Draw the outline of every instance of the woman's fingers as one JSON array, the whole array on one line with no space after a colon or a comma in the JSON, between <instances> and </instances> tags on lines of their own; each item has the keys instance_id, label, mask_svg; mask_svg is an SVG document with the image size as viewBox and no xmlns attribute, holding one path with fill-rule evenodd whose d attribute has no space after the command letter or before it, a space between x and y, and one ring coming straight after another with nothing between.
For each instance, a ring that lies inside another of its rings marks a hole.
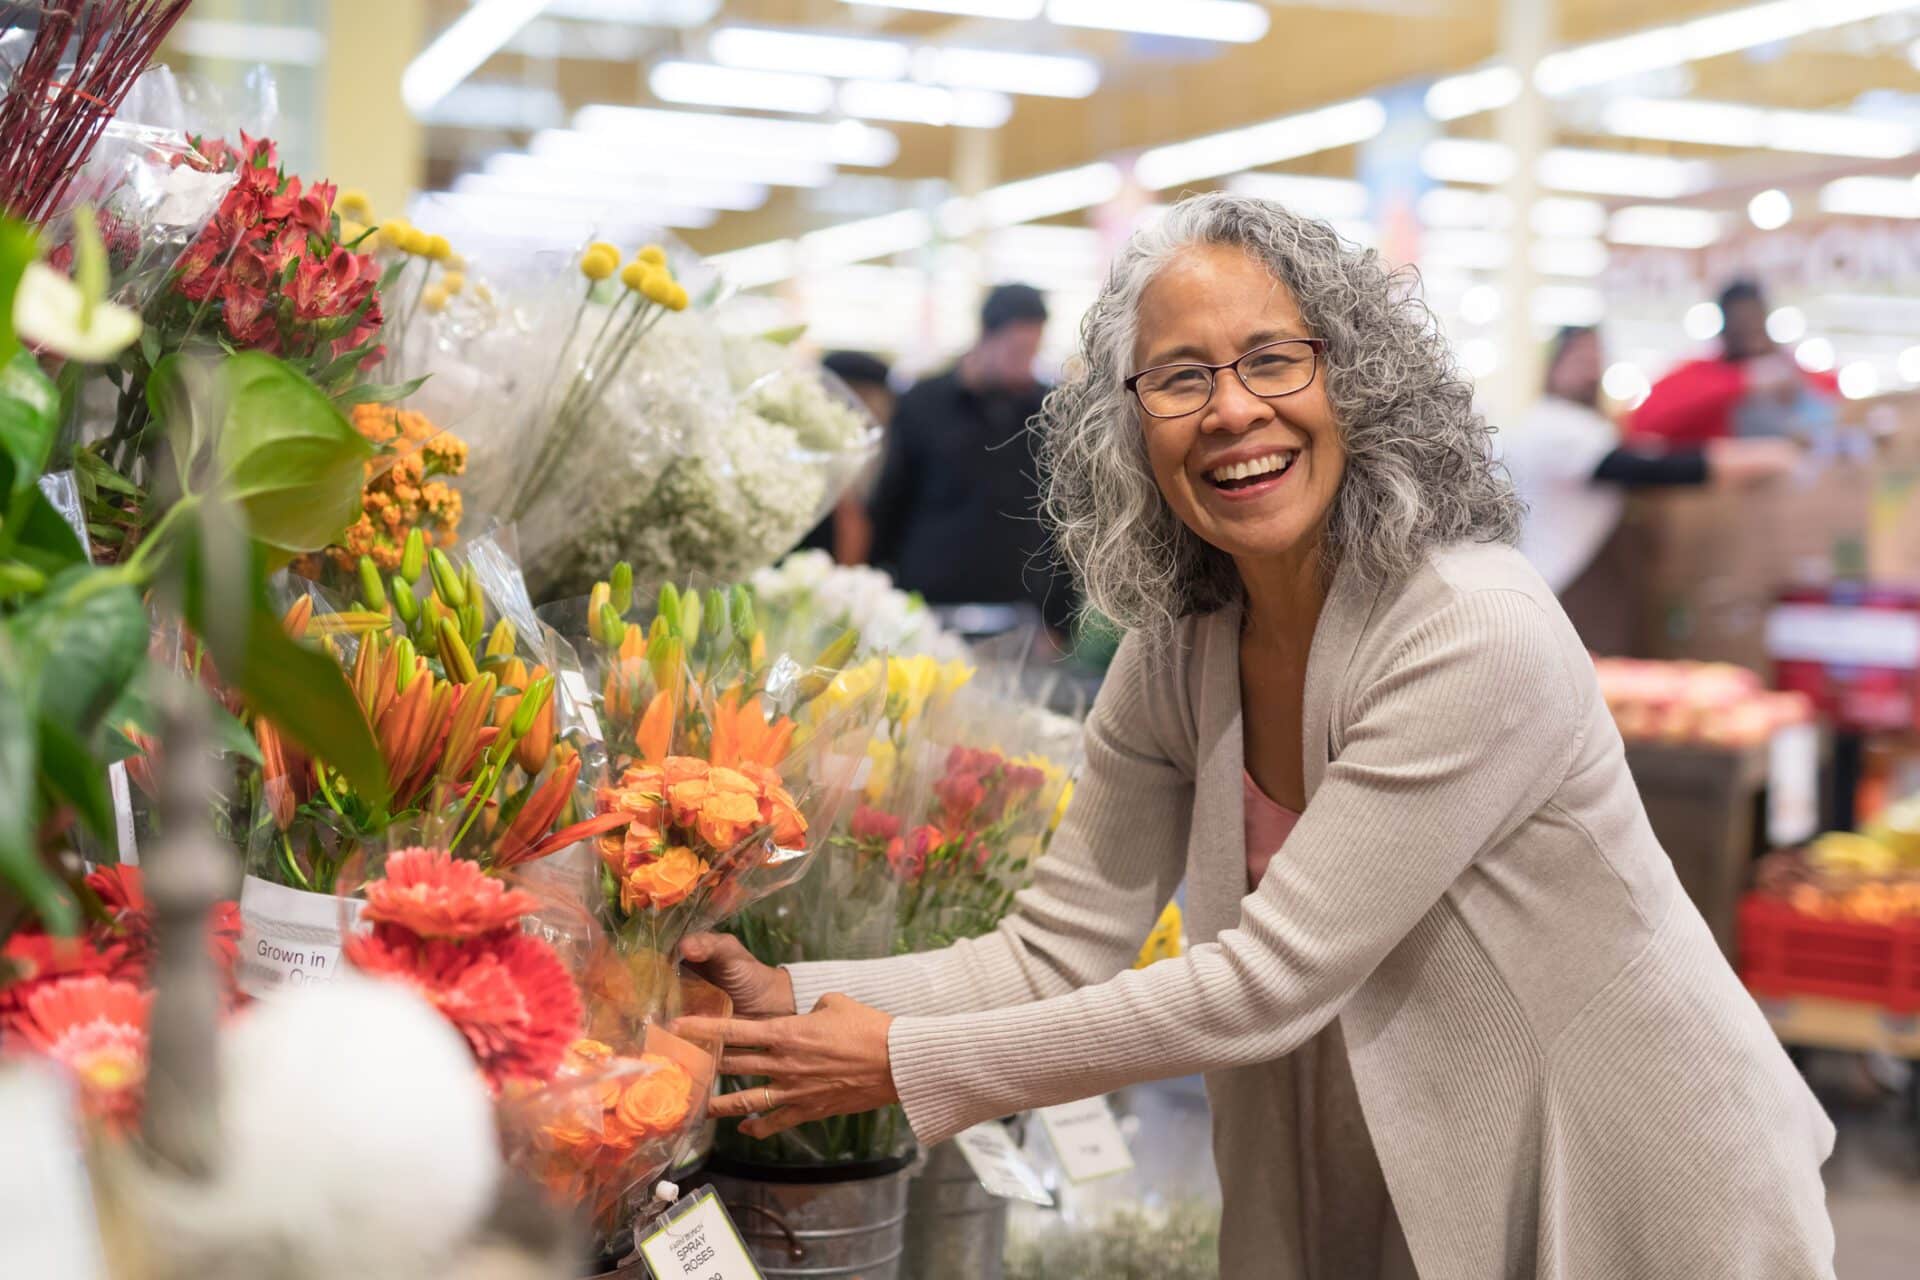
<instances>
[{"instance_id":1,"label":"woman's fingers","mask_svg":"<svg viewBox=\"0 0 1920 1280\"><path fill-rule=\"evenodd\" d=\"M732 1076L753 1076L770 1077L795 1074L791 1064L781 1056L761 1053L737 1054L729 1050L723 1056L720 1068L721 1074Z\"/></svg>"},{"instance_id":2,"label":"woman's fingers","mask_svg":"<svg viewBox=\"0 0 1920 1280\"><path fill-rule=\"evenodd\" d=\"M697 1041L719 1041L726 1045L759 1048L774 1048L784 1043L785 1025L793 1020L783 1018L765 1019L716 1018L699 1016L686 1016L673 1021L667 1030L682 1038Z\"/></svg>"}]
</instances>

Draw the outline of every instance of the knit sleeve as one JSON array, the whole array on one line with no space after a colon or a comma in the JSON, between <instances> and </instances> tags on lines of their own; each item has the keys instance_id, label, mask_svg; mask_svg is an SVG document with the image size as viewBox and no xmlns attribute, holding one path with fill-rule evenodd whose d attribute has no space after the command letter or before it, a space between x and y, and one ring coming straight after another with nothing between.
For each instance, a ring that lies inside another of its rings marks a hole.
<instances>
[{"instance_id":1,"label":"knit sleeve","mask_svg":"<svg viewBox=\"0 0 1920 1280\"><path fill-rule=\"evenodd\" d=\"M894 1078L920 1141L936 1143L981 1120L1109 1091L1131 1083L1272 1060L1290 1052L1321 1029L1479 854L1507 836L1557 788L1579 745L1579 685L1568 663L1566 642L1538 603L1518 592L1495 590L1461 596L1408 634L1376 671L1361 675L1340 752L1235 927L1183 957L1020 1007L984 1013L896 1019L889 1038ZM1138 794L1125 800L1129 822L1151 822L1156 797Z\"/></svg>"},{"instance_id":2,"label":"knit sleeve","mask_svg":"<svg viewBox=\"0 0 1920 1280\"><path fill-rule=\"evenodd\" d=\"M986 1010L1057 995L1104 980L1130 966L1181 876L1193 791L1189 752L1166 741L1181 713L1174 704L1174 678L1130 639L1123 643L1086 726L1086 760L1071 803L1030 888L1017 895L1015 909L995 932L931 953L882 960L790 965L798 1011L809 1011L820 996L834 991L898 1015Z\"/></svg>"}]
</instances>

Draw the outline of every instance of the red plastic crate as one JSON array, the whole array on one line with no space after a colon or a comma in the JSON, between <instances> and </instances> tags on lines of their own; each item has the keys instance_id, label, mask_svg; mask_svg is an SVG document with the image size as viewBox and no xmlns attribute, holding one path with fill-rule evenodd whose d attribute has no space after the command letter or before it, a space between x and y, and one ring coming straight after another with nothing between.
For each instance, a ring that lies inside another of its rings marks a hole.
<instances>
[{"instance_id":1,"label":"red plastic crate","mask_svg":"<svg viewBox=\"0 0 1920 1280\"><path fill-rule=\"evenodd\" d=\"M1890 925L1824 919L1801 913L1778 899L1750 892L1740 906L1739 974L1756 997L1773 998L1807 995L1874 1004L1896 1014L1920 1013L1920 921L1908 920Z\"/></svg>"}]
</instances>

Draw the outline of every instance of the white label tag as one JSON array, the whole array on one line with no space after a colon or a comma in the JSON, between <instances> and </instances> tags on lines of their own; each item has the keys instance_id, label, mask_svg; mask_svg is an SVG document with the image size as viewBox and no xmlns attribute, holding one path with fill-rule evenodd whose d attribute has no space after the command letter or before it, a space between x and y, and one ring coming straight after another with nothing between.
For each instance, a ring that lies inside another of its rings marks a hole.
<instances>
[{"instance_id":1,"label":"white label tag","mask_svg":"<svg viewBox=\"0 0 1920 1280\"><path fill-rule=\"evenodd\" d=\"M981 1185L989 1194L1004 1198L1022 1200L1042 1206L1051 1206L1054 1202L1036 1170L1015 1144L1003 1123L990 1121L971 1127L953 1139Z\"/></svg>"},{"instance_id":2,"label":"white label tag","mask_svg":"<svg viewBox=\"0 0 1920 1280\"><path fill-rule=\"evenodd\" d=\"M676 1206L657 1229L639 1243L639 1250L654 1280L763 1280L719 1197L708 1186L690 1197L685 1208Z\"/></svg>"},{"instance_id":3,"label":"white label tag","mask_svg":"<svg viewBox=\"0 0 1920 1280\"><path fill-rule=\"evenodd\" d=\"M1769 745L1768 836L1770 843L1776 847L1797 844L1809 839L1817 832L1819 821L1819 732L1813 724L1798 724L1785 727L1776 732Z\"/></svg>"},{"instance_id":4,"label":"white label tag","mask_svg":"<svg viewBox=\"0 0 1920 1280\"><path fill-rule=\"evenodd\" d=\"M574 670L564 670L559 673L559 686L567 698L569 705L579 717L592 737L599 739L604 737L593 704L592 694L582 673Z\"/></svg>"},{"instance_id":5,"label":"white label tag","mask_svg":"<svg viewBox=\"0 0 1920 1280\"><path fill-rule=\"evenodd\" d=\"M109 767L109 782L115 818L116 842L120 863L127 865L139 865L128 773L124 762L116 762Z\"/></svg>"},{"instance_id":6,"label":"white label tag","mask_svg":"<svg viewBox=\"0 0 1920 1280\"><path fill-rule=\"evenodd\" d=\"M1134 1164L1124 1136L1105 1097L1096 1097L1040 1109L1040 1118L1065 1174L1070 1181L1078 1183L1104 1178L1132 1169Z\"/></svg>"},{"instance_id":7,"label":"white label tag","mask_svg":"<svg viewBox=\"0 0 1920 1280\"><path fill-rule=\"evenodd\" d=\"M301 891L250 875L244 878L239 904L242 917L241 947L238 965L238 985L251 996L263 997L285 988L326 983L336 978L341 967L342 929L347 910L357 922L364 903L331 895Z\"/></svg>"}]
</instances>

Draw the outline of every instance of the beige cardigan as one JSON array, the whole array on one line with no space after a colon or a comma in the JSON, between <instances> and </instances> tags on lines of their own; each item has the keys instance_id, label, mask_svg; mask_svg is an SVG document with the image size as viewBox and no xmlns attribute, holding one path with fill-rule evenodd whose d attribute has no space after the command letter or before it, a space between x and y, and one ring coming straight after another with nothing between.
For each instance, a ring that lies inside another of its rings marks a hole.
<instances>
[{"instance_id":1,"label":"beige cardigan","mask_svg":"<svg viewBox=\"0 0 1920 1280\"><path fill-rule=\"evenodd\" d=\"M1124 643L1087 726L1087 764L1070 812L1016 912L995 934L930 955L793 968L799 1007L837 990L898 1015L890 1039L893 1072L916 1135L934 1144L979 1121L1157 1078L1207 1072L1223 1195L1222 1262L1225 1277L1334 1277L1340 1269L1312 1258L1319 1216L1342 1210L1306 1194L1293 1170L1303 1117L1293 1110L1295 1055L1337 1017L1366 1125L1421 1280L1831 1277L1833 1242L1820 1173L1834 1131L1683 893L1647 822L1587 654L1542 581L1514 550L1468 545L1438 553L1404 584L1376 592L1339 573L1312 643L1305 704L1307 810L1254 894L1245 894L1237 610L1187 622L1171 662ZM1182 958L1129 972L1137 948L1184 873L1192 949Z\"/></svg>"}]
</instances>

